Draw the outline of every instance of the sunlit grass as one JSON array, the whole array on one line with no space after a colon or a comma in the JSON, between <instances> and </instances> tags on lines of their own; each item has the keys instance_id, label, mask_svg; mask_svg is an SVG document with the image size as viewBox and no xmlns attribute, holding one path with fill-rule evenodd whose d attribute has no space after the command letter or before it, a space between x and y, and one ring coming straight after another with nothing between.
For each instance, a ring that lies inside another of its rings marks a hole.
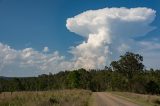
<instances>
[{"instance_id":1,"label":"sunlit grass","mask_svg":"<svg viewBox=\"0 0 160 106\"><path fill-rule=\"evenodd\" d=\"M125 92L110 92L113 94L117 95L117 96L127 100L141 105L142 106L160 106L160 96L154 95L150 95L140 94Z\"/></svg>"},{"instance_id":2,"label":"sunlit grass","mask_svg":"<svg viewBox=\"0 0 160 106\"><path fill-rule=\"evenodd\" d=\"M86 106L88 105L88 101L90 97L91 93L90 91L84 90L59 90L55 91L45 91L31 92L33 91L27 92L15 92L11 93L9 92L1 93L0 96L0 106Z\"/></svg>"}]
</instances>

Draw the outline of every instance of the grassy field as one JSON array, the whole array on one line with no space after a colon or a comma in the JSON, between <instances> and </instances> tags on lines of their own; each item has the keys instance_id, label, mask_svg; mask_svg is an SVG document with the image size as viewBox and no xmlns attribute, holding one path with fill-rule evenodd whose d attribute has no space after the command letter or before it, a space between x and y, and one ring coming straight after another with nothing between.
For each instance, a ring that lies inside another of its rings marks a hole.
<instances>
[{"instance_id":1,"label":"grassy field","mask_svg":"<svg viewBox=\"0 0 160 106\"><path fill-rule=\"evenodd\" d=\"M15 92L11 93L9 92L5 92L0 94L0 106L88 106L88 102L91 95L91 91L83 90L59 90L55 91L51 91L27 92Z\"/></svg>"},{"instance_id":2,"label":"grassy field","mask_svg":"<svg viewBox=\"0 0 160 106\"><path fill-rule=\"evenodd\" d=\"M160 106L160 96L154 95L148 95L140 94L125 92L111 92L113 95L114 93L114 95L127 100L141 105L142 106Z\"/></svg>"}]
</instances>

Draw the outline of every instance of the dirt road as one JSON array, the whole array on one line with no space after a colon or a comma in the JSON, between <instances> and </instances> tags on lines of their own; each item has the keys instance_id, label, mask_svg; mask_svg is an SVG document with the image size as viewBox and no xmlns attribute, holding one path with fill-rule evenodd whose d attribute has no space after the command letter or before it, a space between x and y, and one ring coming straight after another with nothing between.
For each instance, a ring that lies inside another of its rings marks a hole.
<instances>
[{"instance_id":1,"label":"dirt road","mask_svg":"<svg viewBox=\"0 0 160 106\"><path fill-rule=\"evenodd\" d=\"M92 94L93 98L93 102L92 106L140 106L138 105L133 103L125 100L116 96L112 95L114 94L103 92L96 92Z\"/></svg>"}]
</instances>

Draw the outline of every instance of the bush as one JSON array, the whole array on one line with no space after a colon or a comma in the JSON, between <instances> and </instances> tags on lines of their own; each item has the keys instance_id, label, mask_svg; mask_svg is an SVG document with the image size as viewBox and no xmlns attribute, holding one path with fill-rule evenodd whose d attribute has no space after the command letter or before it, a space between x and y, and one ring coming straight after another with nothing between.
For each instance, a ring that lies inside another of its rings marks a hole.
<instances>
[{"instance_id":1,"label":"bush","mask_svg":"<svg viewBox=\"0 0 160 106\"><path fill-rule=\"evenodd\" d=\"M153 81L149 81L146 85L145 88L147 92L148 93L149 93L153 95L154 94L158 94L159 90L159 87L157 83Z\"/></svg>"}]
</instances>

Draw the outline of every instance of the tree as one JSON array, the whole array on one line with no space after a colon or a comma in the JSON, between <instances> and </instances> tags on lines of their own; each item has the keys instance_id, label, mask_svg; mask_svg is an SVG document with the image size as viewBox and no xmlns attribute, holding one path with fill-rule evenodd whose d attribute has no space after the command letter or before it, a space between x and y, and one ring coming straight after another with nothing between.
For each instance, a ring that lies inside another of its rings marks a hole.
<instances>
[{"instance_id":1,"label":"tree","mask_svg":"<svg viewBox=\"0 0 160 106\"><path fill-rule=\"evenodd\" d=\"M126 54L121 56L120 55L120 60L111 62L111 66L113 70L123 74L124 75L129 79L132 79L134 75L135 74L143 70L144 66L142 62L143 62L143 57L141 55L132 53L130 52L126 52Z\"/></svg>"},{"instance_id":2,"label":"tree","mask_svg":"<svg viewBox=\"0 0 160 106\"><path fill-rule=\"evenodd\" d=\"M68 82L68 87L71 88L78 88L79 86L80 76L78 72L79 71L73 71L71 72L70 72L67 78Z\"/></svg>"}]
</instances>

